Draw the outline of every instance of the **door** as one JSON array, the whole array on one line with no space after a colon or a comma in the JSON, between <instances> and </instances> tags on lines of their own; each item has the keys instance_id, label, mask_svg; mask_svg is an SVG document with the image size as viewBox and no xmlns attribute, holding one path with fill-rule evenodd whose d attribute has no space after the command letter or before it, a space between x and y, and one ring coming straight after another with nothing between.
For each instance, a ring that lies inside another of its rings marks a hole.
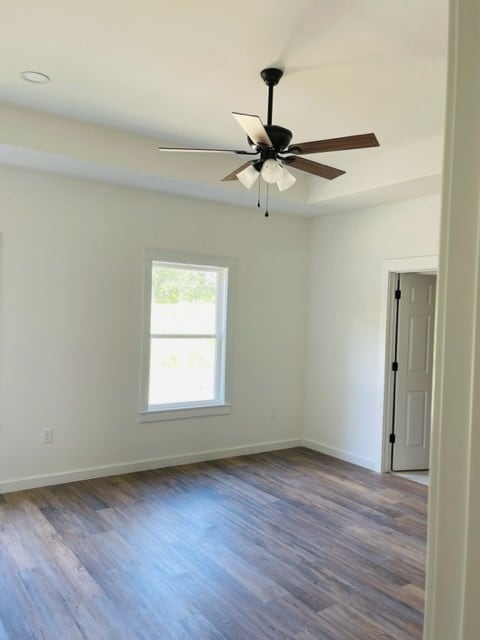
<instances>
[{"instance_id":1,"label":"door","mask_svg":"<svg viewBox=\"0 0 480 640\"><path fill-rule=\"evenodd\" d=\"M394 379L394 394L392 428L392 470L397 471L428 469L429 457L432 386L433 349L436 275L402 274L398 276L396 298L397 306L396 315Z\"/></svg>"}]
</instances>

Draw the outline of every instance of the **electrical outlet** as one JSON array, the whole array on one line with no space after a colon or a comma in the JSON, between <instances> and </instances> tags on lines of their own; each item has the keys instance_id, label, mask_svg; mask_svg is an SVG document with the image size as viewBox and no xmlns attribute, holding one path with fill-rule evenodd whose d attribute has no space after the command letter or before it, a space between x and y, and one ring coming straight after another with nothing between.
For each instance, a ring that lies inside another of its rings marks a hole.
<instances>
[{"instance_id":1,"label":"electrical outlet","mask_svg":"<svg viewBox=\"0 0 480 640\"><path fill-rule=\"evenodd\" d=\"M46 428L42 430L42 444L51 444L53 441L53 437L54 433L53 429L47 428Z\"/></svg>"}]
</instances>

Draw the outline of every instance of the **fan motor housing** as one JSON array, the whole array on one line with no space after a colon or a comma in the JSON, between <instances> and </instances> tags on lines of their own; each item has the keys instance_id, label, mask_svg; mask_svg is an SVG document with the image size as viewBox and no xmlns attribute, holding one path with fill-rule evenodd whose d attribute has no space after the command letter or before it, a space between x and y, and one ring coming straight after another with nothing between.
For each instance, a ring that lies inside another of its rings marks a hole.
<instances>
[{"instance_id":1,"label":"fan motor housing","mask_svg":"<svg viewBox=\"0 0 480 640\"><path fill-rule=\"evenodd\" d=\"M291 141L292 137L292 132L286 128L276 125L265 125L265 129L272 143L274 149L277 153L282 151L286 149L289 145ZM249 145L256 150L258 146L247 136Z\"/></svg>"}]
</instances>

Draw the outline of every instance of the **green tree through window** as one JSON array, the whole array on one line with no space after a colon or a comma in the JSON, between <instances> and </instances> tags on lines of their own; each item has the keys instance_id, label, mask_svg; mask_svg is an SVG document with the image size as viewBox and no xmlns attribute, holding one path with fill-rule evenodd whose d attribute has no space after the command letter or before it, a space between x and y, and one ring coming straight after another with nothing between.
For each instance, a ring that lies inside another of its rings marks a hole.
<instances>
[{"instance_id":1,"label":"green tree through window","mask_svg":"<svg viewBox=\"0 0 480 640\"><path fill-rule=\"evenodd\" d=\"M154 265L152 272L152 282L153 302L163 304L175 304L181 302L214 303L216 299L217 275L215 272L172 268L161 265Z\"/></svg>"}]
</instances>

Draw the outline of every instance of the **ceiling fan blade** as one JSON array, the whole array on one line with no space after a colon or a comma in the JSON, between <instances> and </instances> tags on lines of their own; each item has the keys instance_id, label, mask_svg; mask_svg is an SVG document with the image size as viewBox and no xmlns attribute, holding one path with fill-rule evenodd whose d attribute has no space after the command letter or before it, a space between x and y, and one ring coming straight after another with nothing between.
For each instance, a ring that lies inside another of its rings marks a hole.
<instances>
[{"instance_id":1,"label":"ceiling fan blade","mask_svg":"<svg viewBox=\"0 0 480 640\"><path fill-rule=\"evenodd\" d=\"M237 174L239 173L250 165L253 165L255 161L254 160L246 162L232 172L225 176L221 181L232 181L237 179Z\"/></svg>"},{"instance_id":2,"label":"ceiling fan blade","mask_svg":"<svg viewBox=\"0 0 480 640\"><path fill-rule=\"evenodd\" d=\"M266 145L269 147L273 147L272 142L260 118L256 115L233 112L232 114L250 139L256 144L261 144Z\"/></svg>"},{"instance_id":3,"label":"ceiling fan blade","mask_svg":"<svg viewBox=\"0 0 480 640\"><path fill-rule=\"evenodd\" d=\"M300 170L331 180L345 173L345 171L341 170L303 158L295 156L288 156L282 159L283 163Z\"/></svg>"},{"instance_id":4,"label":"ceiling fan blade","mask_svg":"<svg viewBox=\"0 0 480 640\"><path fill-rule=\"evenodd\" d=\"M290 145L287 151L291 153L300 154L305 154L355 149L379 146L379 143L374 133L356 135L316 141L307 142Z\"/></svg>"},{"instance_id":5,"label":"ceiling fan blade","mask_svg":"<svg viewBox=\"0 0 480 640\"><path fill-rule=\"evenodd\" d=\"M187 148L183 147L179 148L173 147L158 147L159 150L164 151L180 152L209 153L231 153L241 155L257 155L257 153L253 151L237 150L224 149L202 148Z\"/></svg>"}]
</instances>

